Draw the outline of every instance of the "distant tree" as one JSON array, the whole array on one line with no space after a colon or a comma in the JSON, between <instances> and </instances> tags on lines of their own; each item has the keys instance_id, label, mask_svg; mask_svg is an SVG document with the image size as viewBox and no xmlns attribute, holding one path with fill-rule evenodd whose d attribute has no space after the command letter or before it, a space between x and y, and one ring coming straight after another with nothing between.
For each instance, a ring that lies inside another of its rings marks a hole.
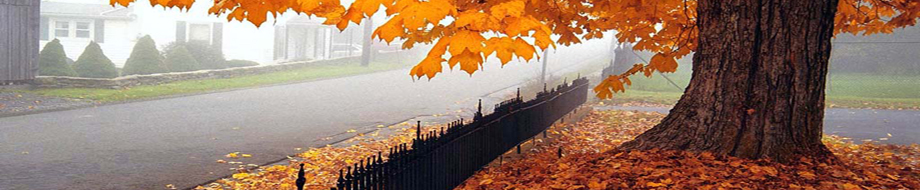
<instances>
[{"instance_id":1,"label":"distant tree","mask_svg":"<svg viewBox=\"0 0 920 190\"><path fill-rule=\"evenodd\" d=\"M77 74L71 67L67 62L68 58L67 58L65 53L63 47L58 39L55 39L50 42L48 42L42 50L39 55L39 75L46 76L77 76Z\"/></svg>"},{"instance_id":2,"label":"distant tree","mask_svg":"<svg viewBox=\"0 0 920 190\"><path fill-rule=\"evenodd\" d=\"M192 55L182 44L178 46L173 48L166 53L166 58L165 62L167 66L171 72L177 72L194 71L200 69L199 63Z\"/></svg>"},{"instance_id":3,"label":"distant tree","mask_svg":"<svg viewBox=\"0 0 920 190\"><path fill-rule=\"evenodd\" d=\"M149 74L158 73L164 73L169 71L163 61L163 59L160 53L156 48L155 42L153 40L148 34L138 40L134 47L130 56L125 64L123 71L125 75Z\"/></svg>"},{"instance_id":4,"label":"distant tree","mask_svg":"<svg viewBox=\"0 0 920 190\"><path fill-rule=\"evenodd\" d=\"M118 72L113 62L105 56L100 46L94 42L90 42L83 52L83 54L73 63L73 68L80 77L95 78L113 78L118 76Z\"/></svg>"}]
</instances>

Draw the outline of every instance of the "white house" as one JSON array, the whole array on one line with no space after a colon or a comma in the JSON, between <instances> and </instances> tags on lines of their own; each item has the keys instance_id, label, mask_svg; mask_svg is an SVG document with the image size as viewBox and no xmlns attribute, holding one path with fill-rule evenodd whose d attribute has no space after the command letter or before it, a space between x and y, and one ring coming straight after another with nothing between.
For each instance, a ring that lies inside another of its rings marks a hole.
<instances>
[{"instance_id":1,"label":"white house","mask_svg":"<svg viewBox=\"0 0 920 190\"><path fill-rule=\"evenodd\" d=\"M214 2L199 0L186 12L175 8L152 7L147 0L139 0L129 7L113 6L109 5L109 0L41 0L41 27L40 46L55 38L60 40L68 57L76 60L89 42L94 41L100 44L104 52L118 67L122 67L129 56L137 39L145 35L150 35L162 51L164 45L176 41L202 41L221 48L227 59L242 59L256 61L263 64L287 61L325 59L360 54L361 33L359 26L341 33L333 27L321 25L321 21L314 20L294 14L285 14L276 21L271 18L259 28L248 22L228 21L223 17L219 17L206 13Z\"/></svg>"}]
</instances>

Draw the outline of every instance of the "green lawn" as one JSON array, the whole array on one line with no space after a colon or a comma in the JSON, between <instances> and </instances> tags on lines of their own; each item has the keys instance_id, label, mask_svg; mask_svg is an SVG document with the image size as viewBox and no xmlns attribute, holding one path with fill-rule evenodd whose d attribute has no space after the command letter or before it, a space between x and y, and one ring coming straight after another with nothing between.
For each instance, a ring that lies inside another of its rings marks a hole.
<instances>
[{"instance_id":1,"label":"green lawn","mask_svg":"<svg viewBox=\"0 0 920 190\"><path fill-rule=\"evenodd\" d=\"M68 88L53 88L30 90L5 90L43 95L47 96L86 99L101 102L112 102L150 98L174 95L198 93L220 90L243 88L266 85L287 83L361 74L404 68L408 66L407 64L373 62L367 67L363 67L355 63L343 63L339 65L333 65L311 66L293 70L223 79L209 79L182 81L158 85L149 85L137 86L125 89Z\"/></svg>"},{"instance_id":2,"label":"green lawn","mask_svg":"<svg viewBox=\"0 0 920 190\"><path fill-rule=\"evenodd\" d=\"M863 74L832 74L829 78L829 84L827 90L828 107L867 108L899 109L917 109L920 105L920 76L867 75ZM683 92L682 88L689 83L690 75L689 68L683 67L676 73L670 73L666 75L681 88L676 88L658 73L649 78L642 76L630 77L634 85L627 89L626 93L619 93L614 95L613 103L632 102L643 102L665 104L674 104Z\"/></svg>"}]
</instances>

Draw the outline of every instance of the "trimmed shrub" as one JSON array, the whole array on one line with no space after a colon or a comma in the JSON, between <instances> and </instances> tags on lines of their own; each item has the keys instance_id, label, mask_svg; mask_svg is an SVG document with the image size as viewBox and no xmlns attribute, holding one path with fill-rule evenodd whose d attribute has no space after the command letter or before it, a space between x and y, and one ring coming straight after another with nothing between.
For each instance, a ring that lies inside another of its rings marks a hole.
<instances>
[{"instance_id":1,"label":"trimmed shrub","mask_svg":"<svg viewBox=\"0 0 920 190\"><path fill-rule=\"evenodd\" d=\"M156 48L155 43L149 35L147 35L138 40L138 41L135 45L130 56L125 64L123 71L125 75L146 74L161 73L169 72L167 68L160 53Z\"/></svg>"},{"instance_id":2,"label":"trimmed shrub","mask_svg":"<svg viewBox=\"0 0 920 190\"><path fill-rule=\"evenodd\" d=\"M73 69L77 72L78 76L90 78L114 78L118 76L118 72L113 62L105 56L100 46L96 42L91 42L85 49L83 53L73 65Z\"/></svg>"},{"instance_id":3,"label":"trimmed shrub","mask_svg":"<svg viewBox=\"0 0 920 190\"><path fill-rule=\"evenodd\" d=\"M173 48L166 53L166 58L165 62L167 66L171 72L182 72L199 70L200 66L196 59L193 56L184 46L180 45Z\"/></svg>"},{"instance_id":4,"label":"trimmed shrub","mask_svg":"<svg viewBox=\"0 0 920 190\"><path fill-rule=\"evenodd\" d=\"M231 68L234 67L241 67L256 66L260 64L258 63L253 61L245 60L230 60L226 62L226 65Z\"/></svg>"},{"instance_id":5,"label":"trimmed shrub","mask_svg":"<svg viewBox=\"0 0 920 190\"><path fill-rule=\"evenodd\" d=\"M195 59L199 65L199 69L220 69L227 68L227 62L223 54L221 49L212 46L206 42L198 41L190 41L188 42L174 42L169 44L164 47L164 52L170 52L171 50L181 46L185 47L188 51Z\"/></svg>"},{"instance_id":6,"label":"trimmed shrub","mask_svg":"<svg viewBox=\"0 0 920 190\"><path fill-rule=\"evenodd\" d=\"M76 76L77 74L71 67L67 62L68 59L65 54L63 47L58 39L55 39L50 42L48 42L42 50L39 55L39 75L46 76Z\"/></svg>"}]
</instances>

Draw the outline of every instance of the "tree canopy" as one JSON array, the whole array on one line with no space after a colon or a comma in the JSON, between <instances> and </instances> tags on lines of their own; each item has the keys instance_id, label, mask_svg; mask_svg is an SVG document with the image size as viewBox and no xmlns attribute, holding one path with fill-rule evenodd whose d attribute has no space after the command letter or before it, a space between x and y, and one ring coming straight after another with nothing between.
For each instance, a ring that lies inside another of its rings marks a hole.
<instances>
[{"instance_id":1,"label":"tree canopy","mask_svg":"<svg viewBox=\"0 0 920 190\"><path fill-rule=\"evenodd\" d=\"M687 55L696 48L698 35L696 9L696 1L692 0L455 0L356 0L346 8L339 0L215 0L215 4L209 9L209 14L226 15L227 20L248 21L258 26L265 23L269 14L275 17L288 11L324 18L327 25L335 25L341 30L348 26L348 22L360 24L363 19L383 10L389 20L374 31L374 37L389 42L398 38L404 40L403 48L411 48L417 43L434 43L433 47L425 58L410 71L411 76L432 78L443 70L442 63L446 61L451 69L458 65L460 69L471 74L480 69L485 59L493 54L505 64L515 57L529 60L538 57L537 48L544 50L557 44L570 45L586 40L603 37L606 31L615 30L618 41L622 43L634 43L634 50L655 52L648 64L637 64L625 73L609 76L595 88L598 97L609 98L616 92L622 91L631 83L628 77L641 72L646 76L650 76L655 72L675 72L678 65L675 60ZM878 33L890 33L897 28L915 25L920 14L920 0L839 0L834 32L868 35ZM174 7L188 10L196 0L149 0L152 6ZM110 0L110 4L128 5L136 0ZM445 60L445 54L451 55Z\"/></svg>"}]
</instances>

